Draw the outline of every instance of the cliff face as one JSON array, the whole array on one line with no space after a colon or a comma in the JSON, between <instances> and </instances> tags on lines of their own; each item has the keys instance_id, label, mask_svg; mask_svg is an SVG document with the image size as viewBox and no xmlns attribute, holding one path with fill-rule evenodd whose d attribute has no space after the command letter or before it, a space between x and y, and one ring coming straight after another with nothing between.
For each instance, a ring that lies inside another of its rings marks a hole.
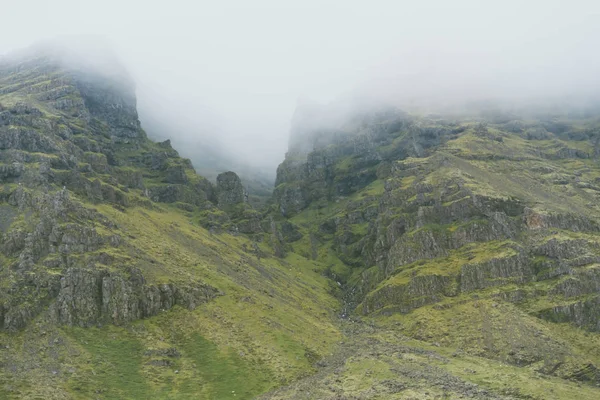
<instances>
[{"instance_id":1,"label":"cliff face","mask_svg":"<svg viewBox=\"0 0 600 400\"><path fill-rule=\"evenodd\" d=\"M140 319L157 315L162 311L167 311L177 305L192 310L197 306L214 298L218 293L215 289L207 285L198 284L178 285L172 284L146 285L140 269L129 270L129 278L125 279L121 274L112 274L105 270L92 269L88 270L71 268L66 271L60 279L60 287L56 301L51 310L51 321L61 324L84 326L91 326L101 323L111 323L120 325Z\"/></svg>"},{"instance_id":2,"label":"cliff face","mask_svg":"<svg viewBox=\"0 0 600 400\"><path fill-rule=\"evenodd\" d=\"M295 133L295 138L286 159L278 168L274 196L282 214L288 217L292 216L307 207L311 202L321 200L333 200L340 196L347 196L357 192L379 179L385 178L389 173L392 161L412 156L422 156L431 147L450 139L461 131L462 127L422 126L413 120L414 118L395 110L386 110L377 113L355 116L347 123L338 128L303 130ZM401 137L397 136L400 131L407 133Z\"/></svg>"}]
</instances>

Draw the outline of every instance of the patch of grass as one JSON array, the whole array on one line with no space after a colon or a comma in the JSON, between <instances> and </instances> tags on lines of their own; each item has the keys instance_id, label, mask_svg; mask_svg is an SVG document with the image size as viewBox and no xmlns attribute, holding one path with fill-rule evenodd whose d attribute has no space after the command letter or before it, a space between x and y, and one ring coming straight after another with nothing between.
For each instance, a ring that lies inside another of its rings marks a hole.
<instances>
[{"instance_id":1,"label":"patch of grass","mask_svg":"<svg viewBox=\"0 0 600 400\"><path fill-rule=\"evenodd\" d=\"M89 356L90 365L85 366L86 372L72 377L67 384L71 393L80 398L87 398L95 392L103 398L110 399L124 399L147 398L151 397L153 391L142 371L142 358L144 350L144 346L142 342L113 327L107 327L103 329L91 328L86 329L80 328L66 329L67 334L80 346L84 349Z\"/></svg>"},{"instance_id":2,"label":"patch of grass","mask_svg":"<svg viewBox=\"0 0 600 400\"><path fill-rule=\"evenodd\" d=\"M268 372L264 371L264 367L250 363L231 351L222 353L217 346L196 333L192 333L181 347L186 356L192 360L196 367L193 373L196 377L185 380L179 387L179 393L210 399L251 399L272 386L272 378Z\"/></svg>"}]
</instances>

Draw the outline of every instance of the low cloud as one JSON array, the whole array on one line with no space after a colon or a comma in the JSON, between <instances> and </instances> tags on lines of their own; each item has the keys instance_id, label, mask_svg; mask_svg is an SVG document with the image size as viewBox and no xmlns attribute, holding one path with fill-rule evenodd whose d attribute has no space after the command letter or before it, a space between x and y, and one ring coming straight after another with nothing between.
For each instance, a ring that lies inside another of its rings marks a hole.
<instances>
[{"instance_id":1,"label":"low cloud","mask_svg":"<svg viewBox=\"0 0 600 400\"><path fill-rule=\"evenodd\" d=\"M596 50L600 39L600 3L593 1L508 1L495 3L476 1L435 1L413 2L385 1L322 1L282 2L273 0L206 2L174 0L169 2L123 1L82 2L78 0L32 1L3 4L3 23L0 27L0 54L55 37L68 36L75 42L82 37L100 37L109 42L136 82L142 124L162 123L157 136L171 137L183 155L192 156L196 145L218 148L231 155L237 161L272 170L283 159L287 146L290 121L299 98L306 97L322 103L350 99L357 104L393 103L406 108L426 109L485 99L566 98L594 96L600 87L600 53Z\"/></svg>"}]
</instances>

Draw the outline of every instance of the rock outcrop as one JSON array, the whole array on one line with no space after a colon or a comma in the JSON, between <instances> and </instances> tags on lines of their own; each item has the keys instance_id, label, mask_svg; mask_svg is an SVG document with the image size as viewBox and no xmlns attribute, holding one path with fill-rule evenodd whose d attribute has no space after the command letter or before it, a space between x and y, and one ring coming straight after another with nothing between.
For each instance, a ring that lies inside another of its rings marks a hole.
<instances>
[{"instance_id":1,"label":"rock outcrop","mask_svg":"<svg viewBox=\"0 0 600 400\"><path fill-rule=\"evenodd\" d=\"M185 286L180 286L173 284L147 285L140 270L134 269L130 271L128 279L116 274L112 274L105 270L92 270L69 268L60 279L60 288L55 302L50 311L50 319L60 324L84 326L89 326L105 323L111 323L119 325L139 319L150 317L171 309L176 305L189 309L193 309L197 306L210 300L220 293L210 286L199 284L189 284Z\"/></svg>"},{"instance_id":2,"label":"rock outcrop","mask_svg":"<svg viewBox=\"0 0 600 400\"><path fill-rule=\"evenodd\" d=\"M226 208L226 207L246 202L246 198L247 196L241 181L239 177L232 170L218 175L216 181L216 194L218 206Z\"/></svg>"}]
</instances>

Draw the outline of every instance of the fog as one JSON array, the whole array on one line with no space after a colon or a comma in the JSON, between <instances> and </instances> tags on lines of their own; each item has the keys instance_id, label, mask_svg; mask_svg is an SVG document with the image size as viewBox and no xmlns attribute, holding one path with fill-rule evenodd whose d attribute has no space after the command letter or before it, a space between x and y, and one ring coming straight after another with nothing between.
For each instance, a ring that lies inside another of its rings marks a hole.
<instances>
[{"instance_id":1,"label":"fog","mask_svg":"<svg viewBox=\"0 0 600 400\"><path fill-rule=\"evenodd\" d=\"M135 80L142 123L161 138L171 138L181 154L191 158L200 146L217 155L220 148L238 162L274 171L286 151L291 118L299 98L324 103L350 98L360 104L391 103L407 108L427 109L486 99L560 98L595 95L600 87L600 1L505 1L501 2L465 1L329 1L325 0L283 1L272 0L206 1L107 0L99 1L63 0L2 1L2 23L0 27L0 53L6 53L49 39L68 36L75 41L92 37L108 42Z\"/></svg>"}]
</instances>

